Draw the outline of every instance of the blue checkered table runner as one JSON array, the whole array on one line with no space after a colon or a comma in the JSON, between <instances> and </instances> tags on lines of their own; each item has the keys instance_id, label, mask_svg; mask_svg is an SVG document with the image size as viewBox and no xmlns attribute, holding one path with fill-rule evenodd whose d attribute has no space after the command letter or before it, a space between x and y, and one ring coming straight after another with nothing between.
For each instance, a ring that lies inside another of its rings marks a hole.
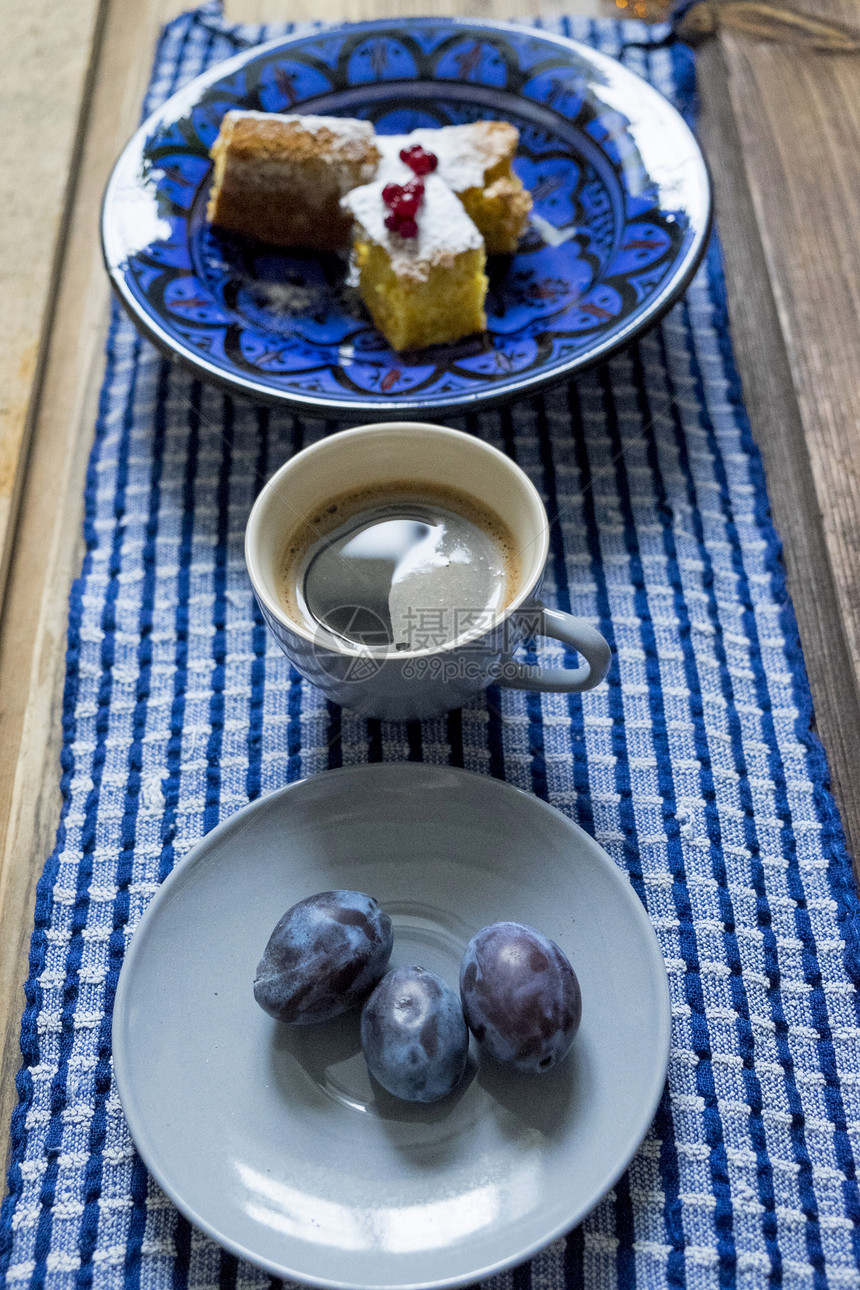
<instances>
[{"instance_id":1,"label":"blue checkered table runner","mask_svg":"<svg viewBox=\"0 0 860 1290\"><path fill-rule=\"evenodd\" d=\"M38 889L9 1177L0 1230L0 1275L10 1287L260 1287L269 1279L192 1229L149 1177L134 1150L111 1076L110 1017L123 952L159 882L205 832L258 795L327 768L376 760L425 759L506 778L580 821L624 870L649 912L665 953L674 1015L668 1083L654 1124L627 1173L580 1227L522 1267L495 1278L498 1290L652 1287L860 1287L860 1090L858 904L821 749L810 731L811 702L757 451L750 436L730 346L717 241L686 296L638 345L565 388L456 423L508 452L532 476L556 522L545 591L553 602L596 623L614 646L609 682L581 697L496 690L443 719L402 725L366 721L328 704L290 668L264 628L243 567L243 525L261 481L295 451L335 428L238 402L169 365L115 311L86 494L86 559L71 596L62 762L63 818ZM165 28L145 110L219 58L284 29L229 27L211 3ZM664 32L627 23L570 19L559 30L622 58L690 115L694 74L689 50L655 45ZM548 644L545 661L562 661L561 646Z\"/></svg>"}]
</instances>

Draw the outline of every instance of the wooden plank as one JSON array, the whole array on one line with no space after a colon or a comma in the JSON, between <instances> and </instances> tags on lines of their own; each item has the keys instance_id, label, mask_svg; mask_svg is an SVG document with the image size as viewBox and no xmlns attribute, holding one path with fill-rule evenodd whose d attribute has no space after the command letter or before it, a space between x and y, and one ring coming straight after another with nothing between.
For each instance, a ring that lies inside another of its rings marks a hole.
<instances>
[{"instance_id":1,"label":"wooden plank","mask_svg":"<svg viewBox=\"0 0 860 1290\"><path fill-rule=\"evenodd\" d=\"M808 54L780 45L756 44L727 35L722 41L728 86L749 186L804 429L810 470L823 522L827 553L855 679L860 678L860 460L856 447L860 413L860 73L860 58Z\"/></svg>"},{"instance_id":2,"label":"wooden plank","mask_svg":"<svg viewBox=\"0 0 860 1290\"><path fill-rule=\"evenodd\" d=\"M614 0L518 0L514 3L502 4L500 0L291 0L288 10L282 0L226 0L225 12L232 20L248 22L359 21L376 18L438 15L521 20L541 15L547 17L573 13L594 16L608 12L616 12Z\"/></svg>"},{"instance_id":3,"label":"wooden plank","mask_svg":"<svg viewBox=\"0 0 860 1290\"><path fill-rule=\"evenodd\" d=\"M729 74L722 46L715 41L701 48L696 68L702 103L699 132L713 174L717 219L723 248L733 343L751 424L764 461L773 517L784 543L784 558L815 706L817 730L827 750L836 794L853 856L860 856L860 782L856 774L856 751L860 744L860 688L849 636L860 624L853 597L841 597L828 532L842 518L847 529L860 523L860 499L855 491L853 464L840 480L838 462L827 459L826 432L835 430L833 379L843 380L824 364L805 385L803 403L794 382L805 370L788 356L789 339L796 341L808 301L800 297L791 315L777 303L778 280L798 241L774 242L773 224L764 226L770 236L770 258L766 253L751 191L748 150L742 145L737 118L726 90ZM850 330L851 342L836 337L837 347L854 346L854 392L860 370L860 350L856 322ZM816 487L816 473L830 477L835 503L832 512ZM843 533L842 577L860 552L850 548ZM850 426L843 421L836 451L844 455ZM845 284L845 295L857 288L860 277L856 272ZM753 103L744 129L759 118ZM775 180L759 170L754 178Z\"/></svg>"},{"instance_id":4,"label":"wooden plank","mask_svg":"<svg viewBox=\"0 0 860 1290\"><path fill-rule=\"evenodd\" d=\"M0 330L0 605L8 569L11 543L42 367L43 340L54 297L57 251L61 237L67 187L80 142L78 126L81 105L87 94L93 45L100 19L100 0L78 0L71 6L52 0L33 0L4 7L2 27L3 76L0 85L0 200L0 293L4 302L3 326Z\"/></svg>"},{"instance_id":5,"label":"wooden plank","mask_svg":"<svg viewBox=\"0 0 860 1290\"><path fill-rule=\"evenodd\" d=\"M860 727L860 471L856 447L860 405L860 58L815 54L785 45L749 41L727 33L721 40L726 87L738 134L738 142L787 360L783 384L790 379L801 422L804 453L793 454L791 429L772 432L766 456L772 500L786 544L786 556L821 735L828 751L837 797L859 875L860 843L856 757ZM843 0L821 0L815 14L860 26L860 8ZM794 509L801 486L809 495L804 513Z\"/></svg>"}]
</instances>

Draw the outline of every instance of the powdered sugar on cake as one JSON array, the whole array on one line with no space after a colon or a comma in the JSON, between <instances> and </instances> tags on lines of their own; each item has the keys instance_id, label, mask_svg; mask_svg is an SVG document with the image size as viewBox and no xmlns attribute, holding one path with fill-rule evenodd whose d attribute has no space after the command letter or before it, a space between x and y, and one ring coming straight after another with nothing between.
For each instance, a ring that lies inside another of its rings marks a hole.
<instances>
[{"instance_id":1,"label":"powdered sugar on cake","mask_svg":"<svg viewBox=\"0 0 860 1290\"><path fill-rule=\"evenodd\" d=\"M383 182L397 182L401 183L413 177L413 172L399 157L400 150L408 146L411 141L410 135L376 135L376 142L377 148L381 155L375 178Z\"/></svg>"},{"instance_id":2,"label":"powdered sugar on cake","mask_svg":"<svg viewBox=\"0 0 860 1290\"><path fill-rule=\"evenodd\" d=\"M438 157L437 175L455 192L461 192L484 185L486 171L500 160L512 146L510 135L514 130L507 123L493 122L480 122L469 124L436 128L419 128L407 135L376 135L376 145L382 155L376 178L400 182L412 172L399 157L400 150L418 144Z\"/></svg>"},{"instance_id":3,"label":"powdered sugar on cake","mask_svg":"<svg viewBox=\"0 0 860 1290\"><path fill-rule=\"evenodd\" d=\"M389 255L393 269L398 275L422 279L427 277L431 266L452 262L454 257L468 250L483 247L482 236L459 200L444 181L434 173L424 177L424 198L417 215L418 236L404 239L385 227L388 210L382 196L382 190L390 179L390 175L353 190L342 199L341 205L350 212L371 241L383 246ZM404 175L411 176L412 172L403 166Z\"/></svg>"}]
</instances>

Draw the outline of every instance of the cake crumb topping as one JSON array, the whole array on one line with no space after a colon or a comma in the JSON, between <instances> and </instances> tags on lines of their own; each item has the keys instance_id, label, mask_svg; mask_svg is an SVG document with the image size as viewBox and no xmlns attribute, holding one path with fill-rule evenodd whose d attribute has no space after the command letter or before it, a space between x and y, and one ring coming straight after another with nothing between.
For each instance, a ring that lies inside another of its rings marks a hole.
<instances>
[{"instance_id":1,"label":"cake crumb topping","mask_svg":"<svg viewBox=\"0 0 860 1290\"><path fill-rule=\"evenodd\" d=\"M222 135L229 135L244 119L265 123L264 128L271 134L273 143L283 138L285 130L298 138L304 134L312 136L322 159L336 161L364 161L376 151L376 137L372 123L357 119L321 116L310 114L283 114L234 109L227 112L222 121ZM254 141L257 147L266 142L258 136Z\"/></svg>"}]
</instances>

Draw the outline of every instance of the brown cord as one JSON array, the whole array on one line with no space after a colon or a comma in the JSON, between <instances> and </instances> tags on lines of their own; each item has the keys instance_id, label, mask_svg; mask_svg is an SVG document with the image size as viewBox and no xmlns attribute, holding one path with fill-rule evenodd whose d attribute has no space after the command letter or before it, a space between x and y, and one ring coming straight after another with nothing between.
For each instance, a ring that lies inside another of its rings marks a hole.
<instances>
[{"instance_id":1,"label":"brown cord","mask_svg":"<svg viewBox=\"0 0 860 1290\"><path fill-rule=\"evenodd\" d=\"M822 20L811 15L760 0L700 0L681 13L673 25L675 34L687 43L696 43L720 30L737 31L760 39L786 42L829 53L860 53L860 32L838 23Z\"/></svg>"}]
</instances>

